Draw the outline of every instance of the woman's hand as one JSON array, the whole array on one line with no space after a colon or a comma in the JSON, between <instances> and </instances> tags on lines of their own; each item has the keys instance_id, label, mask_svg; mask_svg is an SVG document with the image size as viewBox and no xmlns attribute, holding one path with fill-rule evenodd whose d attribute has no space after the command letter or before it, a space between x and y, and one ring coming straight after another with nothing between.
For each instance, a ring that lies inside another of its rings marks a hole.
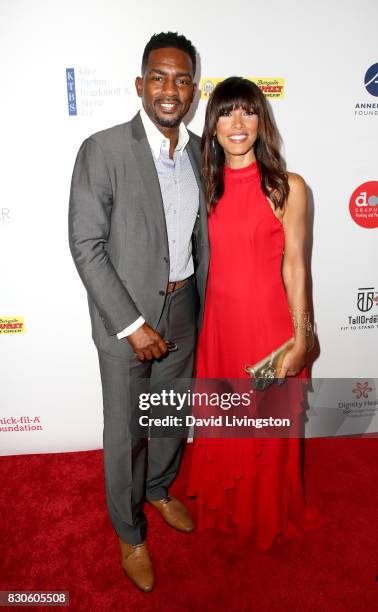
<instances>
[{"instance_id":1,"label":"woman's hand","mask_svg":"<svg viewBox=\"0 0 378 612\"><path fill-rule=\"evenodd\" d=\"M277 374L277 379L283 379L287 376L294 376L304 367L306 359L306 347L293 345L295 346L286 354L281 367Z\"/></svg>"}]
</instances>

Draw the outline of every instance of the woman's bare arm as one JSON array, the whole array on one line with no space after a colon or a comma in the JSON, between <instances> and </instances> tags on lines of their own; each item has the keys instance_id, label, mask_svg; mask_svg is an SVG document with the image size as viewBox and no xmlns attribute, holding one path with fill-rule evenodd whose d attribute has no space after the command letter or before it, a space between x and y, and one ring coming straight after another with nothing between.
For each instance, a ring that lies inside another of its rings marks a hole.
<instances>
[{"instance_id":1,"label":"woman's bare arm","mask_svg":"<svg viewBox=\"0 0 378 612\"><path fill-rule=\"evenodd\" d=\"M306 184L302 177L296 174L289 173L289 182L290 190L288 199L286 203L282 221L285 235L285 247L282 274L290 309L292 314L295 333L295 343L293 348L287 355L283 363L280 376L294 375L304 367L308 343L308 335L306 331L306 323L309 319L309 313L307 293L306 246L307 220L307 189Z\"/></svg>"}]
</instances>

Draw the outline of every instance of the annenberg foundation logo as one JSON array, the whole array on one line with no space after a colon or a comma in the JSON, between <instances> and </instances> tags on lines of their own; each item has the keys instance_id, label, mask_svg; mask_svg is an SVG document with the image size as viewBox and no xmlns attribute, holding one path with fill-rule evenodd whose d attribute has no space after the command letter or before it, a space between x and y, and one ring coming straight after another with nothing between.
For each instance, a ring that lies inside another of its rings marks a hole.
<instances>
[{"instance_id":1,"label":"annenberg foundation logo","mask_svg":"<svg viewBox=\"0 0 378 612\"><path fill-rule=\"evenodd\" d=\"M361 86L363 84L367 93L376 98L378 97L378 63L375 63L368 68L362 82L362 74L361 77ZM359 117L374 116L378 116L378 100L374 101L369 97L366 101L357 102L354 106L354 115Z\"/></svg>"},{"instance_id":2,"label":"annenberg foundation logo","mask_svg":"<svg viewBox=\"0 0 378 612\"><path fill-rule=\"evenodd\" d=\"M283 99L285 90L285 79L280 77L244 77L256 84L261 90L267 98L276 99ZM201 99L208 99L217 84L225 79L219 78L206 77L201 79L200 83Z\"/></svg>"},{"instance_id":3,"label":"annenberg foundation logo","mask_svg":"<svg viewBox=\"0 0 378 612\"><path fill-rule=\"evenodd\" d=\"M0 317L0 334L19 334L25 332L24 318L20 317Z\"/></svg>"},{"instance_id":4,"label":"annenberg foundation logo","mask_svg":"<svg viewBox=\"0 0 378 612\"><path fill-rule=\"evenodd\" d=\"M359 226L370 229L378 227L378 181L368 181L357 187L350 198L349 207L351 217Z\"/></svg>"},{"instance_id":5,"label":"annenberg foundation logo","mask_svg":"<svg viewBox=\"0 0 378 612\"><path fill-rule=\"evenodd\" d=\"M345 323L341 327L341 331L351 331L374 330L378 330L378 291L376 291L374 286L367 286L363 287L358 287L356 295L356 311L347 315Z\"/></svg>"},{"instance_id":6,"label":"annenberg foundation logo","mask_svg":"<svg viewBox=\"0 0 378 612\"><path fill-rule=\"evenodd\" d=\"M378 97L378 63L374 63L366 72L364 81L365 87L369 94L374 95L372 96Z\"/></svg>"}]
</instances>

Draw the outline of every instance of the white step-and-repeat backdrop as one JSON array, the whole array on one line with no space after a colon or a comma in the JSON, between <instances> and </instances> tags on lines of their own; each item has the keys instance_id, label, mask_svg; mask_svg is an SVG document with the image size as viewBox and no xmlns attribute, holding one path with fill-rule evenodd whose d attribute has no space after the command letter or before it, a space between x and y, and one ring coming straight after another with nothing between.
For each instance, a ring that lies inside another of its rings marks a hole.
<instances>
[{"instance_id":1,"label":"white step-and-repeat backdrop","mask_svg":"<svg viewBox=\"0 0 378 612\"><path fill-rule=\"evenodd\" d=\"M1 253L0 336L0 455L90 449L102 446L102 407L97 355L92 341L85 292L70 256L67 238L67 208L71 173L78 146L91 133L130 119L140 107L134 88L145 43L154 32L173 30L190 37L201 55L197 78L202 88L189 119L191 130L201 134L207 97L215 81L235 74L254 78L268 97L283 139L288 168L304 176L309 187L313 224L312 273L314 309L320 348L312 373L319 388L316 401L320 407L340 407L345 421L364 431L378 431L377 411L378 269L378 157L377 153L378 95L377 1L369 0L339 2L299 0L260 2L241 0L234 5L224 0L193 1L182 4L169 0L162 5L151 0L135 3L118 0L68 0L59 3L46 0L1 0L0 45L2 62L0 247ZM337 390L330 379L344 379Z\"/></svg>"}]
</instances>

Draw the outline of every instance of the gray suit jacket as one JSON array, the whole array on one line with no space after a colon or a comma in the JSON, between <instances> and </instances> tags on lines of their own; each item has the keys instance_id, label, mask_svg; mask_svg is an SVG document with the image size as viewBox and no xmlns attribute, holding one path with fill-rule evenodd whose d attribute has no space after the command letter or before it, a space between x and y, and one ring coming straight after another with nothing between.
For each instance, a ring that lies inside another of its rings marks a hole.
<instances>
[{"instance_id":1,"label":"gray suit jacket","mask_svg":"<svg viewBox=\"0 0 378 612\"><path fill-rule=\"evenodd\" d=\"M116 334L142 315L149 324L156 328L161 316L165 299L165 292L169 277L169 252L164 210L159 182L153 158L139 112L131 121L94 134L83 143L78 153L72 178L69 213L69 236L71 252L81 278L87 290L92 324L92 336L98 348L116 356L131 355L131 347L126 340L118 340ZM193 230L193 250L196 283L200 299L198 318L199 328L202 321L209 257L206 204L200 177L200 138L191 132L187 150L199 186L200 198L199 213Z\"/></svg>"}]
</instances>

